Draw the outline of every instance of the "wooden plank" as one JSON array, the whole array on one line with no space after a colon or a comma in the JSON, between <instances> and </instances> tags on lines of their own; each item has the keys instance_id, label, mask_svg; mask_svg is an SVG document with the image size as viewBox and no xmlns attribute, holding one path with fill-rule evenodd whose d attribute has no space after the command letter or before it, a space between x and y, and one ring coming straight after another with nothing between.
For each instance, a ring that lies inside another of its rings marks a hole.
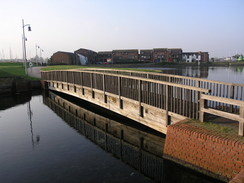
<instances>
[{"instance_id":1,"label":"wooden plank","mask_svg":"<svg viewBox=\"0 0 244 183\"><path fill-rule=\"evenodd\" d=\"M203 99L212 100L218 102L225 103L233 105L244 106L244 101L237 100L233 99L226 98L214 96L203 94L202 94L201 98Z\"/></svg>"},{"instance_id":2,"label":"wooden plank","mask_svg":"<svg viewBox=\"0 0 244 183\"><path fill-rule=\"evenodd\" d=\"M228 113L229 112L219 111L214 109L210 109L202 108L200 110L201 112L205 112L211 114L219 116L230 119L238 121L242 120L243 118L242 119L239 115Z\"/></svg>"}]
</instances>

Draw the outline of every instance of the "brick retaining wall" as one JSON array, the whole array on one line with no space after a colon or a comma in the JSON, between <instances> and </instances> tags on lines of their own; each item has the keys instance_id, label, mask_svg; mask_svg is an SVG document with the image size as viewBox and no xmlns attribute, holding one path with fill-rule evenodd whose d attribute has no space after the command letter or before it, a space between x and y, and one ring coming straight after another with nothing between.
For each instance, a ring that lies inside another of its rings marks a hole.
<instances>
[{"instance_id":1,"label":"brick retaining wall","mask_svg":"<svg viewBox=\"0 0 244 183\"><path fill-rule=\"evenodd\" d=\"M186 166L189 166L194 169L208 175L213 177L224 181L228 181L235 177L244 167L244 144L243 139L239 139L227 138L216 135L206 129L201 128L184 122L180 122L175 124L168 126L166 141L164 149L165 158L180 162Z\"/></svg>"},{"instance_id":2,"label":"brick retaining wall","mask_svg":"<svg viewBox=\"0 0 244 183\"><path fill-rule=\"evenodd\" d=\"M243 183L244 181L244 168L237 176L232 179L229 183Z\"/></svg>"}]
</instances>

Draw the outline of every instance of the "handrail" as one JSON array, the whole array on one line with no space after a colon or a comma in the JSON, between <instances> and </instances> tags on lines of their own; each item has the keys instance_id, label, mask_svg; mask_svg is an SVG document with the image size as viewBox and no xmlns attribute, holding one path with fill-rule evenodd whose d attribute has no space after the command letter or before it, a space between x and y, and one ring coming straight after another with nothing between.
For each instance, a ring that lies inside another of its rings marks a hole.
<instances>
[{"instance_id":1,"label":"handrail","mask_svg":"<svg viewBox=\"0 0 244 183\"><path fill-rule=\"evenodd\" d=\"M208 82L222 84L238 86L244 87L244 84L240 84L236 83L225 82L213 80L204 79L200 78L196 78L187 76L176 75L170 74L161 73L153 72L135 71L131 70L127 70L111 69L98 69L90 68L86 68L84 69L71 69L74 71L86 70L99 71L97 72L102 71L109 71L114 72L112 71L119 72L123 72L134 73L150 75L161 76L165 76L174 78L185 79L190 79L196 81Z\"/></svg>"},{"instance_id":2,"label":"handrail","mask_svg":"<svg viewBox=\"0 0 244 183\"><path fill-rule=\"evenodd\" d=\"M174 83L168 82L157 80L152 79L144 78L133 76L129 76L117 74L114 74L106 73L107 76L117 76L117 77L133 79L137 80L146 81L154 83L167 85L176 87L180 87L185 89L189 89L201 92L208 93L211 91L209 89L199 88L201 87L188 86L180 84L176 84ZM86 73L101 74L100 72L83 70L81 71ZM75 72L79 71L81 72L80 70L68 70L71 71L75 71ZM41 71L44 72L53 72L51 71ZM68 71L66 70L58 70L61 71ZM104 73L103 73L104 75L106 74Z\"/></svg>"},{"instance_id":3,"label":"handrail","mask_svg":"<svg viewBox=\"0 0 244 183\"><path fill-rule=\"evenodd\" d=\"M204 113L207 113L219 116L221 116L228 119L239 121L239 131L238 133L240 136L244 136L244 101L240 101L232 99L225 98L213 96L207 95L205 94L201 94L200 105L200 119L202 123L204 120ZM225 103L233 105L236 105L240 107L240 114L233 114L226 112L214 109L208 108L206 108L206 100L208 100Z\"/></svg>"}]
</instances>

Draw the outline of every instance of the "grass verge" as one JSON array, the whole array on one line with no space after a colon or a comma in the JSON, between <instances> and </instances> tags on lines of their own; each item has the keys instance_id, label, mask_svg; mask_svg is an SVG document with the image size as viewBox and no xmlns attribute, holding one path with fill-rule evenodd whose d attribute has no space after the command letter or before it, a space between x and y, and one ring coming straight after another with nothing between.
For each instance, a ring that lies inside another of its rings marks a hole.
<instances>
[{"instance_id":1,"label":"grass verge","mask_svg":"<svg viewBox=\"0 0 244 183\"><path fill-rule=\"evenodd\" d=\"M31 77L26 75L25 73L25 69L23 65L23 63L7 62L0 62L0 77L22 77L28 80L40 80L37 78Z\"/></svg>"},{"instance_id":2,"label":"grass verge","mask_svg":"<svg viewBox=\"0 0 244 183\"><path fill-rule=\"evenodd\" d=\"M238 129L236 128L223 125L216 124L212 122L200 122L199 120L190 119L190 120L183 123L192 126L198 127L199 129L203 130L207 133L213 135L219 136L219 137L231 139L239 141L244 142L244 137L238 135Z\"/></svg>"},{"instance_id":3,"label":"grass verge","mask_svg":"<svg viewBox=\"0 0 244 183\"><path fill-rule=\"evenodd\" d=\"M162 72L160 71L155 70L143 69L127 68L118 68L102 67L96 67L86 66L70 65L56 65L54 66L48 66L41 69L43 71L60 70L78 69L87 69L85 68L94 69L103 69L124 70L138 71L145 72Z\"/></svg>"}]
</instances>

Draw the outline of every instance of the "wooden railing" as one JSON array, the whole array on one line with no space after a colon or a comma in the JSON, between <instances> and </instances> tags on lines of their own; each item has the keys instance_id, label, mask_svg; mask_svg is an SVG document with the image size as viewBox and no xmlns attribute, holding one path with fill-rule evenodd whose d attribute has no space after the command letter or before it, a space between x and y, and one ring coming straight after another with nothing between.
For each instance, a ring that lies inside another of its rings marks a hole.
<instances>
[{"instance_id":1,"label":"wooden railing","mask_svg":"<svg viewBox=\"0 0 244 183\"><path fill-rule=\"evenodd\" d=\"M244 101L240 101L232 99L225 98L201 94L200 105L200 121L204 122L204 113L207 113L215 115L224 117L225 118L237 121L239 121L239 130L238 134L241 136L244 136ZM241 112L239 114L235 114L222 111L211 108L208 108L206 105L207 101L212 101L224 103L231 105L235 105L240 107L239 111Z\"/></svg>"},{"instance_id":2,"label":"wooden railing","mask_svg":"<svg viewBox=\"0 0 244 183\"><path fill-rule=\"evenodd\" d=\"M211 113L211 110L206 108L212 108L219 112L215 114L220 116L231 112L240 113L238 120L240 123L239 134L243 136L243 108L244 104L243 97L243 91L244 85L233 84L220 82L211 81L187 77L162 74L162 75L154 73L124 71L112 70L71 70L67 71L56 71L42 72L42 79L49 82L56 81L68 83L78 87L79 86L90 88L92 90L101 90L104 94L104 102L106 102L106 93L117 95L120 99L125 98L131 99L139 102L140 107L142 103L165 110L167 115L170 112L194 119L200 119L203 121L203 112ZM143 110L140 108L140 116L143 116ZM226 115L222 117L229 117L234 115ZM211 97L211 99L207 98L206 96ZM204 99L204 107L202 102ZM170 121L169 119L165 119L166 121ZM220 89L223 88L224 92Z\"/></svg>"},{"instance_id":3,"label":"wooden railing","mask_svg":"<svg viewBox=\"0 0 244 183\"><path fill-rule=\"evenodd\" d=\"M190 86L198 87L210 90L211 91L207 94L210 95L220 97L227 98L244 101L244 84L240 84L224 82L217 81L198 78L168 74L159 73L151 72L144 72L134 71L124 70L102 69L88 69L95 71L105 73L110 73L122 75L126 75L139 77L146 78L163 81L180 84ZM218 108L218 110L221 110L226 112L235 113L239 113L239 106L237 105L231 105L227 103L224 103L220 101L219 102L215 101L209 101L206 105L209 107L214 108Z\"/></svg>"}]
</instances>

